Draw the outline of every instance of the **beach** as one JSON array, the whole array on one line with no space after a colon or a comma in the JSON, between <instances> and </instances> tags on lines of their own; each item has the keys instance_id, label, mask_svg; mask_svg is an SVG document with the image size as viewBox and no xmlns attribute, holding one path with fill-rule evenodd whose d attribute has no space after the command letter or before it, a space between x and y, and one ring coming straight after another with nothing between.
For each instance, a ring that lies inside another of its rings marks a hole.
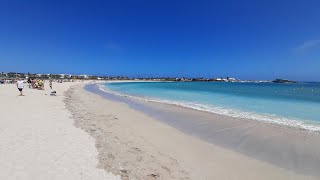
<instances>
[{"instance_id":1,"label":"beach","mask_svg":"<svg viewBox=\"0 0 320 180\"><path fill-rule=\"evenodd\" d=\"M70 113L65 107L64 98L64 92L71 86L78 83L67 83L54 83L54 90L57 91L57 96L49 96L50 91L47 83L46 90L40 90L30 89L25 85L24 92L25 96L19 97L19 92L14 84L0 84L0 139L1 143L0 150L0 179L7 180L19 180L67 179L75 180L84 179L121 179L111 174L107 173L102 169L96 167L98 162L97 157L98 153L95 147L95 140L82 130L73 126L73 120Z\"/></svg>"},{"instance_id":2,"label":"beach","mask_svg":"<svg viewBox=\"0 0 320 180\"><path fill-rule=\"evenodd\" d=\"M42 1L7 1L0 1L0 97L0 180L219 180L320 180L320 23L320 1L213 1L149 1L145 0L101 1Z\"/></svg>"},{"instance_id":3,"label":"beach","mask_svg":"<svg viewBox=\"0 0 320 180\"><path fill-rule=\"evenodd\" d=\"M155 116L142 112L121 101L115 97L103 97L95 93L89 92L90 88L83 89L83 85L79 86L75 86L68 91L67 106L72 113L76 122L76 126L83 129L96 139L96 144L99 154L99 167L103 168L115 174L120 174L122 178L129 179L133 177L139 179L155 178L164 179L318 179L318 174L300 172L280 166L275 163L254 157L257 154L250 155L238 152L236 148L224 146L218 143L214 143L206 141L189 132L185 132L180 128L171 124L156 119L157 115L166 117L166 114L162 114L161 106L169 107L162 104L157 104ZM238 122L231 124L216 121L218 128L222 131L226 130L220 125L229 126L239 126ZM241 130L243 142L251 139L246 137L247 130ZM173 111L182 111L182 114L190 110L178 108L169 108ZM270 133L268 126L262 126L260 130L265 129L264 134ZM252 147L262 145L260 144L251 144ZM283 128L284 133L290 132ZM259 135L258 131L251 133ZM150 103L146 106L152 106Z\"/></svg>"},{"instance_id":4,"label":"beach","mask_svg":"<svg viewBox=\"0 0 320 180\"><path fill-rule=\"evenodd\" d=\"M297 130L258 123L195 111L185 108L157 103L150 103L120 99L116 96L105 95L99 91L98 85L93 84L69 83L54 84L54 88L57 92L57 96L49 96L50 90L32 90L25 87L25 97L18 97L18 92L15 85L0 85L1 107L1 128L0 139L2 144L0 151L0 179L170 179L319 179L320 175L316 171L319 154L319 135ZM290 161L282 163L283 159L279 158L289 159L296 155L295 163ZM262 154L261 148L271 147ZM299 170L301 163L305 165L305 169ZM301 148L294 141L304 144ZM275 155L282 151L282 156ZM176 121L169 121L174 117ZM211 134L205 132L216 132ZM204 129L211 127L214 129Z\"/></svg>"}]
</instances>

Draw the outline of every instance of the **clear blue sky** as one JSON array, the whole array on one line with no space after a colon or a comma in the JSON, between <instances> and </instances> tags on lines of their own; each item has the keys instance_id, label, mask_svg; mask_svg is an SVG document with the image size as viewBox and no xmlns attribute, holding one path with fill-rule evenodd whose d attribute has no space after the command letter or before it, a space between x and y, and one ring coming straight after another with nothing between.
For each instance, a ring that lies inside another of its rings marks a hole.
<instances>
[{"instance_id":1,"label":"clear blue sky","mask_svg":"<svg viewBox=\"0 0 320 180\"><path fill-rule=\"evenodd\" d=\"M245 79L263 79L284 78L300 80L320 81L320 0L228 0L218 1L210 0L206 1L196 0L149 0L141 1L137 0L89 1L45 0L33 1L0 0L0 71L12 71L46 73L61 73L110 75L147 76L202 76L206 77L229 76Z\"/></svg>"}]
</instances>

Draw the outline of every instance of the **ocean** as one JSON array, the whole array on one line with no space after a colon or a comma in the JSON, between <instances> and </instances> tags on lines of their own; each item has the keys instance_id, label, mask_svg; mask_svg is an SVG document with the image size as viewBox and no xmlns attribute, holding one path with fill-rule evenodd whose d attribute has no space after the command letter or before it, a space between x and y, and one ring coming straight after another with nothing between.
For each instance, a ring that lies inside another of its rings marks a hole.
<instances>
[{"instance_id":1,"label":"ocean","mask_svg":"<svg viewBox=\"0 0 320 180\"><path fill-rule=\"evenodd\" d=\"M110 92L117 95L147 101L158 102L176 105L201 111L209 112L234 117L242 118L285 126L295 127L301 129L320 132L320 83L296 83L292 84L270 83L235 83L213 82L118 82L116 83L108 83L99 85L101 90Z\"/></svg>"}]
</instances>

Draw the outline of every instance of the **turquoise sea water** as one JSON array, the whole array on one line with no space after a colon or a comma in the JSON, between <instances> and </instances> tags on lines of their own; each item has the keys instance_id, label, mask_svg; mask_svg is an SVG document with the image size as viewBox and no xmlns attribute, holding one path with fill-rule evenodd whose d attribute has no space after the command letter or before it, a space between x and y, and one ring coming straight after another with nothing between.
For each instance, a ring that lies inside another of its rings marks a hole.
<instances>
[{"instance_id":1,"label":"turquoise sea water","mask_svg":"<svg viewBox=\"0 0 320 180\"><path fill-rule=\"evenodd\" d=\"M100 87L103 90L111 92L120 95L143 100L160 102L177 105L198 110L216 113L234 117L239 117L276 124L291 126L314 131L320 131L320 83L305 83L287 84L265 83L233 83L211 82L123 82L121 83L107 83Z\"/></svg>"}]
</instances>

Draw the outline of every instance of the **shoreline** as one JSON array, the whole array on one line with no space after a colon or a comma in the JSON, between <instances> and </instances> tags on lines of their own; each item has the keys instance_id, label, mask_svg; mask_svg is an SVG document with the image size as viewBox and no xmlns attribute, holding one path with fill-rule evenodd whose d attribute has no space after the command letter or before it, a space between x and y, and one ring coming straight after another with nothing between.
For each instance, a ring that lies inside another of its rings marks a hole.
<instances>
[{"instance_id":1,"label":"shoreline","mask_svg":"<svg viewBox=\"0 0 320 180\"><path fill-rule=\"evenodd\" d=\"M75 126L83 130L93 137L96 141L96 148L99 153L98 158L99 162L98 167L104 169L108 172L118 175L123 179L190 179L187 171L181 167L176 159L170 155L159 152L157 148L147 139L141 138L139 133L137 133L142 131L135 131L134 122L129 122L130 118L138 119L143 114L136 114L133 110L125 108L125 109L119 107L119 104L110 102L96 95L85 90L83 85L70 88L66 93L66 106L73 116ZM152 136L150 131L146 130L147 133ZM109 111L103 111L105 107ZM131 117L135 115L139 117ZM131 115L129 117L125 115Z\"/></svg>"},{"instance_id":2,"label":"shoreline","mask_svg":"<svg viewBox=\"0 0 320 180\"><path fill-rule=\"evenodd\" d=\"M230 150L258 160L269 163L284 169L298 173L320 177L320 173L317 167L320 167L320 156L319 152L320 148L320 134L316 132L312 132L295 128L270 124L262 122L257 122L250 120L238 118L232 118L222 115L192 110L182 107L178 107L174 105L161 104L160 103L149 102L145 105L154 107L159 112L167 113L170 120L165 120L158 116L154 116L154 118L168 124L189 135L191 135L207 142ZM175 122L168 122L172 120Z\"/></svg>"},{"instance_id":3,"label":"shoreline","mask_svg":"<svg viewBox=\"0 0 320 180\"><path fill-rule=\"evenodd\" d=\"M301 120L297 119L289 119L284 117L278 116L276 120L271 118L275 117L269 117L265 115L251 112L244 112L236 110L229 110L230 112L226 114L223 109L218 108L213 110L214 109L210 109L198 107L198 105L194 106L194 104L187 104L179 102L173 101L164 100L148 98L144 98L125 94L120 93L107 88L102 85L108 83L122 83L122 81L108 82L103 83L99 83L95 84L100 87L98 88L102 91L126 98L130 98L133 100L140 101L148 103L157 103L184 108L192 110L199 111L205 113L209 113L224 116L231 118L242 119L246 121L251 121L258 122L284 128L290 128L301 131L306 131L312 133L316 133L320 134L320 122L307 121L305 122ZM137 82L135 81L125 81L128 82ZM153 82L152 80L148 82ZM140 81L143 82L145 81Z\"/></svg>"},{"instance_id":4,"label":"shoreline","mask_svg":"<svg viewBox=\"0 0 320 180\"><path fill-rule=\"evenodd\" d=\"M238 118L234 118L218 114L203 112L182 107L162 103L141 101L109 94L100 90L94 92L105 98L126 103L131 108L141 112L159 121L177 129L185 134L194 136L209 143L217 145L245 155L262 161L270 163L282 168L299 173L320 177L320 173L317 169L320 165L320 134L307 131L295 128L279 126L267 123Z\"/></svg>"},{"instance_id":5,"label":"shoreline","mask_svg":"<svg viewBox=\"0 0 320 180\"><path fill-rule=\"evenodd\" d=\"M69 96L74 98L69 104L73 110L74 118L78 127L83 129L96 139L96 144L99 154L99 167L103 167L107 171L115 174L119 174L124 178L135 177L139 179L150 177L164 179L190 178L191 179L218 179L216 178L238 179L317 179L318 175L313 172L303 173L287 169L274 164L239 152L218 143L209 143L191 133L191 135L177 128L160 121L154 116L139 111L124 102L120 102L115 99L109 99L85 90L83 87L76 87ZM157 115L163 116L160 110ZM261 174L268 174L262 178ZM245 136L245 131L241 131ZM245 143L247 139L243 137Z\"/></svg>"}]
</instances>

